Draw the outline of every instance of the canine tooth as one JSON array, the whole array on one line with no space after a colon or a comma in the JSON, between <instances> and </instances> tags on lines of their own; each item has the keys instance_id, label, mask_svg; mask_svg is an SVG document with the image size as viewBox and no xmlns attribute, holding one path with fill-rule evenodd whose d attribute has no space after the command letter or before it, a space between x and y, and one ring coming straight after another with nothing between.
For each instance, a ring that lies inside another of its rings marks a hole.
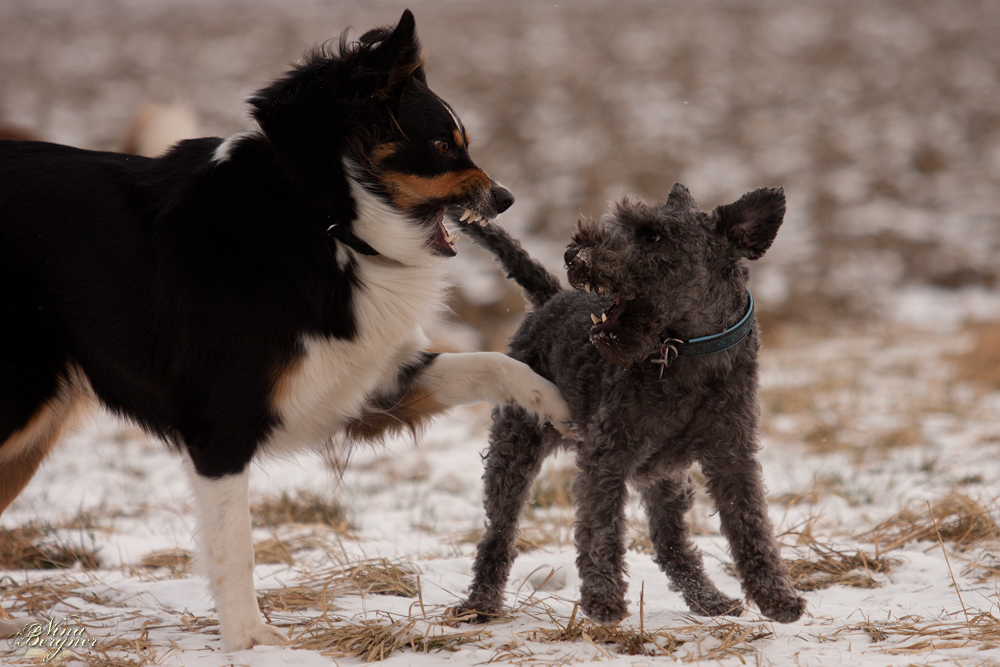
<instances>
[{"instance_id":1,"label":"canine tooth","mask_svg":"<svg viewBox=\"0 0 1000 667\"><path fill-rule=\"evenodd\" d=\"M606 313L602 313L602 317L601 315L602 322L606 322L608 318L607 317Z\"/></svg>"},{"instance_id":2,"label":"canine tooth","mask_svg":"<svg viewBox=\"0 0 1000 667\"><path fill-rule=\"evenodd\" d=\"M592 314L590 316L592 320L593 324L597 325L601 322L596 315Z\"/></svg>"},{"instance_id":3,"label":"canine tooth","mask_svg":"<svg viewBox=\"0 0 1000 667\"><path fill-rule=\"evenodd\" d=\"M591 293L592 289L590 284L589 283L585 283L585 289L587 293Z\"/></svg>"},{"instance_id":4,"label":"canine tooth","mask_svg":"<svg viewBox=\"0 0 1000 667\"><path fill-rule=\"evenodd\" d=\"M469 218L475 214L468 208L464 209L463 215L458 219L462 222L466 221Z\"/></svg>"},{"instance_id":5,"label":"canine tooth","mask_svg":"<svg viewBox=\"0 0 1000 667\"><path fill-rule=\"evenodd\" d=\"M484 227L488 225L489 221L487 218L482 218L479 222L480 227Z\"/></svg>"}]
</instances>

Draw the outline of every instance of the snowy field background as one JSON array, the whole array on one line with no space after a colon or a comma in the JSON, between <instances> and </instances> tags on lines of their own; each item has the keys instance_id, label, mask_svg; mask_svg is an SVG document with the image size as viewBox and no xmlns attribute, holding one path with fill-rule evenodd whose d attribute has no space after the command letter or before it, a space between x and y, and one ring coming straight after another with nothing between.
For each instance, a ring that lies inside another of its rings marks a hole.
<instances>
[{"instance_id":1,"label":"snowy field background","mask_svg":"<svg viewBox=\"0 0 1000 667\"><path fill-rule=\"evenodd\" d=\"M632 616L613 632L596 628L573 613L578 587L571 536L570 457L549 462L524 522L523 548L507 593L510 618L482 627L445 625L445 610L463 597L482 520L480 474L490 412L484 407L457 410L419 438L350 456L264 462L253 470L258 591L270 620L290 630L290 644L227 655L220 650L212 603L189 561L193 515L177 457L129 426L99 414L66 440L0 522L0 606L19 615L78 616L99 645L64 659L83 665L354 665L384 653L388 664L654 664L703 661L726 665L1000 665L1000 513L1000 261L1000 14L990 2L909 3L905 2L501 2L414 0L431 86L454 105L471 131L476 161L511 188L519 200L501 220L555 271L578 214L598 215L623 186L653 200L683 181L704 207L726 202L759 185L784 185L790 209L774 247L754 267L754 291L763 327L763 459L775 524L809 606L807 617L789 626L771 623L752 612L738 619L695 619L657 571L646 548L641 508L633 506L629 558ZM199 133L224 136L248 127L243 99L298 59L304 50L351 27L395 22L404 4L383 2L6 0L0 3L0 122L44 139L104 150L120 150L135 112L149 103L183 104L197 120ZM465 244L454 264L453 317L430 328L437 344L458 349L499 348L523 313L523 301L484 255ZM713 579L732 596L740 591L708 499L700 496L692 518ZM0 644L0 658L13 664L40 660Z\"/></svg>"}]
</instances>

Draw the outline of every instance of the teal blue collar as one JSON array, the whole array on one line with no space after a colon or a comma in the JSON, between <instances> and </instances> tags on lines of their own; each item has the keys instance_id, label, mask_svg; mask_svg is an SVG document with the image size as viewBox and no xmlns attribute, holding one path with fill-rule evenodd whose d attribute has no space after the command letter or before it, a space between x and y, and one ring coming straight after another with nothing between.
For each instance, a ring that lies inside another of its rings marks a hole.
<instances>
[{"instance_id":1,"label":"teal blue collar","mask_svg":"<svg viewBox=\"0 0 1000 667\"><path fill-rule=\"evenodd\" d=\"M663 370L671 365L678 356L697 357L724 351L734 347L745 339L752 329L754 318L754 302L751 292L747 290L749 301L747 311L739 322L720 333L712 335L684 340L672 337L668 334L660 344L657 355L651 359L652 363L661 365L660 377L662 378Z\"/></svg>"}]
</instances>

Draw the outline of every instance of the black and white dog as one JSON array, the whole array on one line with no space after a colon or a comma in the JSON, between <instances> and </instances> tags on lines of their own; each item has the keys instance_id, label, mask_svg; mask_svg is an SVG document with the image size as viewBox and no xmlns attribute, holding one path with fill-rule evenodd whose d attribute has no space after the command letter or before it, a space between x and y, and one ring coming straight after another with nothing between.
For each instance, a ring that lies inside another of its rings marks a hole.
<instances>
[{"instance_id":1,"label":"black and white dog","mask_svg":"<svg viewBox=\"0 0 1000 667\"><path fill-rule=\"evenodd\" d=\"M420 325L442 307L446 259L456 253L445 219L491 219L510 206L514 197L470 160L466 130L452 109L427 87L412 14L406 10L398 24L311 54L304 64L249 99L259 129L231 137L183 141L160 159L96 152L37 142L0 141L0 512L18 495L80 407L95 401L182 449L196 500L202 565L215 598L224 646L230 650L283 642L284 636L262 619L255 597L247 477L248 463L262 455L379 439L388 431L415 429L428 417L450 406L477 401L514 402L559 425L569 413L557 389L523 364L498 353L430 354ZM0 620L0 635L12 632L19 624Z\"/></svg>"}]
</instances>

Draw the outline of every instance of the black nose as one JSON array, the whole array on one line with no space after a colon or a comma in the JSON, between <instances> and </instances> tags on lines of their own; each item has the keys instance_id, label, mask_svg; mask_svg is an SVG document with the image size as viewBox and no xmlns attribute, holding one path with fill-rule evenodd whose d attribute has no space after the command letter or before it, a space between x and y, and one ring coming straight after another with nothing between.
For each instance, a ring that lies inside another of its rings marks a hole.
<instances>
[{"instance_id":1,"label":"black nose","mask_svg":"<svg viewBox=\"0 0 1000 667\"><path fill-rule=\"evenodd\" d=\"M515 199L512 193L506 188L497 184L492 188L492 194L498 214L507 210L514 203Z\"/></svg>"},{"instance_id":2,"label":"black nose","mask_svg":"<svg viewBox=\"0 0 1000 667\"><path fill-rule=\"evenodd\" d=\"M580 247L575 245L571 245L566 249L564 256L564 262L566 265L570 265L576 257L580 251Z\"/></svg>"}]
</instances>

